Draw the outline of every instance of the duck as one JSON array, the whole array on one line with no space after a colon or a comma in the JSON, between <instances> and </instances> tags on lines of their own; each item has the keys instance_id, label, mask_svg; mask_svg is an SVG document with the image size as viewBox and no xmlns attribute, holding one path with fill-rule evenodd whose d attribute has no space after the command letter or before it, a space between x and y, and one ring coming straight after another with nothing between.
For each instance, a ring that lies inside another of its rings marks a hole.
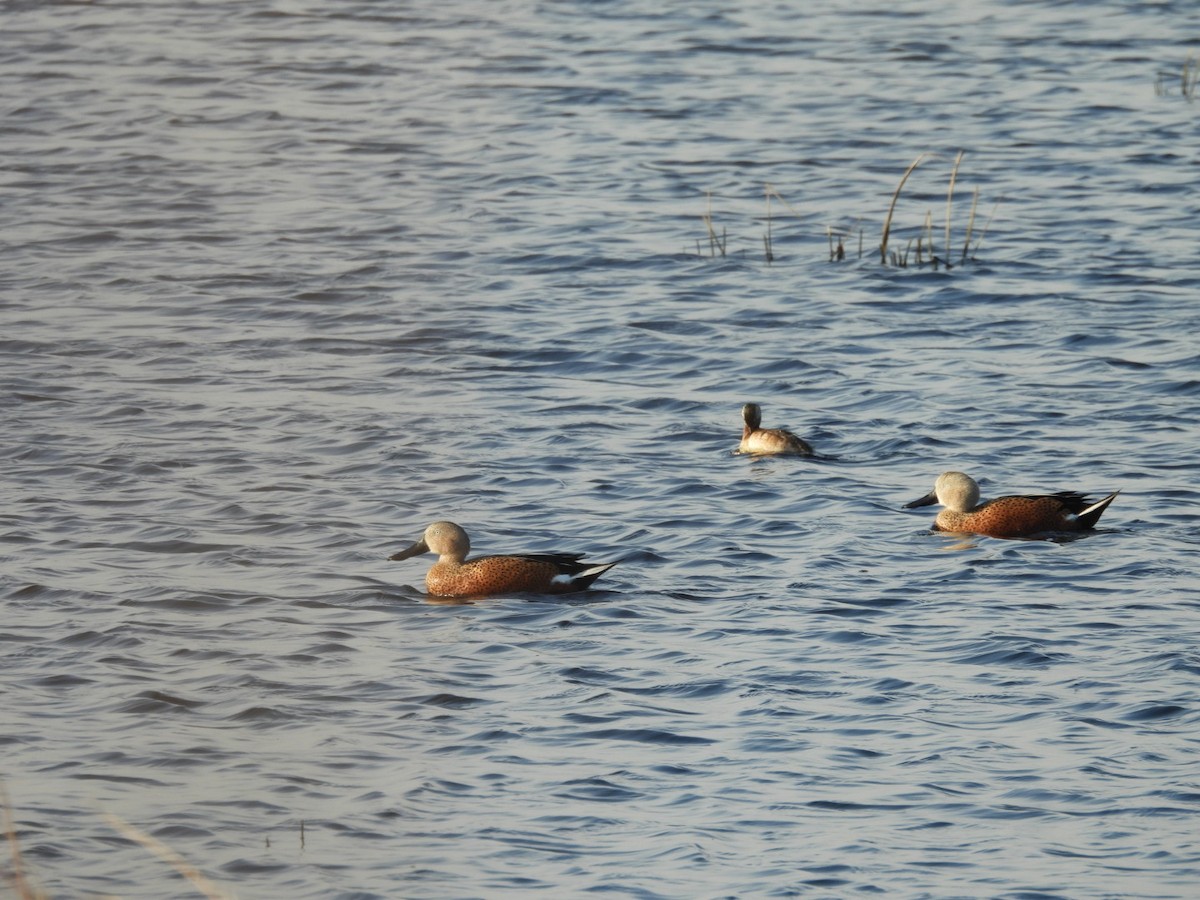
<instances>
[{"instance_id":1,"label":"duck","mask_svg":"<svg viewBox=\"0 0 1200 900\"><path fill-rule=\"evenodd\" d=\"M1095 502L1081 492L1069 491L1035 495L1008 495L980 503L980 487L973 478L962 472L946 471L937 478L932 492L905 505L906 509L938 504L944 507L937 516L933 528L938 531L983 535L998 538L1023 538L1051 532L1079 532L1093 529L1104 512L1120 492L1116 491Z\"/></svg>"},{"instance_id":2,"label":"duck","mask_svg":"<svg viewBox=\"0 0 1200 900\"><path fill-rule=\"evenodd\" d=\"M585 563L583 553L560 553L481 556L471 560L465 559L470 550L470 539L462 527L450 521L438 521L426 526L421 538L408 547L391 555L388 560L399 561L429 552L437 554L438 558L426 575L426 587L429 594L440 597L463 597L522 592L545 593L565 593L586 590L599 577L618 563Z\"/></svg>"},{"instance_id":3,"label":"duck","mask_svg":"<svg viewBox=\"0 0 1200 900\"><path fill-rule=\"evenodd\" d=\"M737 452L743 454L763 454L813 456L813 449L809 444L793 433L784 429L761 429L761 407L756 403L746 403L742 409L744 424L742 437Z\"/></svg>"}]
</instances>

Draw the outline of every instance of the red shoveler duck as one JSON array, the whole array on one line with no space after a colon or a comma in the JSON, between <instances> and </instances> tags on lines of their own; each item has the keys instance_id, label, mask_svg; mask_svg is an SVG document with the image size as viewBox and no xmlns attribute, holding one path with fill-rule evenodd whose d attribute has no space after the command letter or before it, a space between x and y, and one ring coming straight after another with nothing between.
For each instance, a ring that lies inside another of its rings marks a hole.
<instances>
[{"instance_id":1,"label":"red shoveler duck","mask_svg":"<svg viewBox=\"0 0 1200 900\"><path fill-rule=\"evenodd\" d=\"M742 412L744 423L743 435L737 452L743 454L781 454L805 456L813 456L813 450L809 444L793 433L784 429L761 429L761 407L755 403L748 403L743 406Z\"/></svg>"},{"instance_id":2,"label":"red shoveler duck","mask_svg":"<svg viewBox=\"0 0 1200 900\"><path fill-rule=\"evenodd\" d=\"M1023 495L1003 496L981 503L979 486L972 477L960 472L950 471L939 476L931 493L907 504L906 509L938 504L943 506L935 521L934 530L949 532L976 534L999 538L1020 538L1055 532L1076 532L1093 529L1103 513L1119 492L1114 492L1096 502L1079 492L1067 491L1041 495Z\"/></svg>"},{"instance_id":3,"label":"red shoveler duck","mask_svg":"<svg viewBox=\"0 0 1200 900\"><path fill-rule=\"evenodd\" d=\"M429 552L437 554L439 558L426 575L426 586L429 594L442 597L463 597L522 592L563 593L585 590L601 575L618 563L586 563L580 553L556 554L497 555L465 560L470 548L469 536L458 524L440 520L428 526L420 539L409 547L390 556L389 560L402 560Z\"/></svg>"}]
</instances>

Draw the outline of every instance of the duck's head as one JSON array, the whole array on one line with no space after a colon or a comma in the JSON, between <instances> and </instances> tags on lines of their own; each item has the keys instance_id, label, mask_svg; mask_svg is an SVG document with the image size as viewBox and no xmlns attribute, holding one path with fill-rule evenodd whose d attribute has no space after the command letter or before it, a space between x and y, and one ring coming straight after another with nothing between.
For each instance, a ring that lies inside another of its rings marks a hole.
<instances>
[{"instance_id":1,"label":"duck's head","mask_svg":"<svg viewBox=\"0 0 1200 900\"><path fill-rule=\"evenodd\" d=\"M407 548L390 556L390 560L402 560L428 552L433 552L439 556L462 560L470 551L470 542L465 530L453 522L439 521L428 525L420 539Z\"/></svg>"},{"instance_id":2,"label":"duck's head","mask_svg":"<svg viewBox=\"0 0 1200 900\"><path fill-rule=\"evenodd\" d=\"M746 403L742 409L743 419L746 427L751 431L757 430L761 424L761 407L755 403Z\"/></svg>"},{"instance_id":3,"label":"duck's head","mask_svg":"<svg viewBox=\"0 0 1200 900\"><path fill-rule=\"evenodd\" d=\"M941 474L936 480L933 491L923 497L906 504L904 508L915 508L935 504L939 504L953 511L964 512L977 507L980 497L980 490L976 481L965 473L954 471L949 471Z\"/></svg>"}]
</instances>

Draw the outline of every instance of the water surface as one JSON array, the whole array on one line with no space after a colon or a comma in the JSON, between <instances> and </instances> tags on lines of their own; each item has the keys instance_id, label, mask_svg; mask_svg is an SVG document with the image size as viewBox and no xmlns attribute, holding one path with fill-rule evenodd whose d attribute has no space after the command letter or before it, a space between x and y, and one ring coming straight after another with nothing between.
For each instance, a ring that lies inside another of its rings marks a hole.
<instances>
[{"instance_id":1,"label":"water surface","mask_svg":"<svg viewBox=\"0 0 1200 900\"><path fill-rule=\"evenodd\" d=\"M0 391L3 777L28 873L52 898L189 896L175 869L117 831L104 814L118 815L242 898L621 896L1192 897L1199 876L1197 446L1200 406L1195 106L1158 73L1181 70L1200 23L1192 4L888 3L845 9L755 2L740 9L669 3L300 3L7 4L0 62L6 90L0 193ZM461 522L479 552L580 550L622 563L586 595L435 603L422 589L429 558L386 561L438 518ZM931 510L901 510L951 467L975 474L987 493L1121 489L1097 533L1075 542L960 540L930 533ZM950 270L879 265L880 227L901 174L923 152L897 204L890 245L911 254L929 214L937 253L958 263L976 188L975 259ZM814 460L736 457L740 406L751 399L818 448ZM828 228L847 232L847 260L828 261ZM946 185L960 149L951 225L946 254ZM708 211L727 254L709 255ZM763 259L769 184L773 262Z\"/></svg>"}]
</instances>

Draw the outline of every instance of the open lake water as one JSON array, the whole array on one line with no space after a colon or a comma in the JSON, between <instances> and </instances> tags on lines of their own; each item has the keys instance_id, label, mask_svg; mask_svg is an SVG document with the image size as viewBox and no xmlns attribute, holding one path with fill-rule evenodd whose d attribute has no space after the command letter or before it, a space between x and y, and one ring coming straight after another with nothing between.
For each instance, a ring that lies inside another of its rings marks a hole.
<instances>
[{"instance_id":1,"label":"open lake water","mask_svg":"<svg viewBox=\"0 0 1200 900\"><path fill-rule=\"evenodd\" d=\"M114 2L2 3L3 156L0 165L0 597L0 769L21 863L3 851L6 889L25 877L52 898L199 896L180 860L239 898L748 897L1195 898L1200 879L1200 108L1180 79L1200 43L1200 8L1192 0L789 3L232 0L192 3ZM386 561L443 517L464 525L478 553L576 551L620 563L587 594L438 602L423 591L430 558ZM974 474L986 494L1122 490L1094 533L1073 542L961 539L930 533L935 509L902 510L948 468ZM814 460L735 456L745 401L816 446ZM905 169L925 153L898 197L888 244L909 266L879 262L883 218ZM947 191L958 151L949 244L945 240ZM831 262L829 228L842 235L847 258ZM977 190L971 261L960 259ZM927 215L936 253L955 267L928 265Z\"/></svg>"}]
</instances>

